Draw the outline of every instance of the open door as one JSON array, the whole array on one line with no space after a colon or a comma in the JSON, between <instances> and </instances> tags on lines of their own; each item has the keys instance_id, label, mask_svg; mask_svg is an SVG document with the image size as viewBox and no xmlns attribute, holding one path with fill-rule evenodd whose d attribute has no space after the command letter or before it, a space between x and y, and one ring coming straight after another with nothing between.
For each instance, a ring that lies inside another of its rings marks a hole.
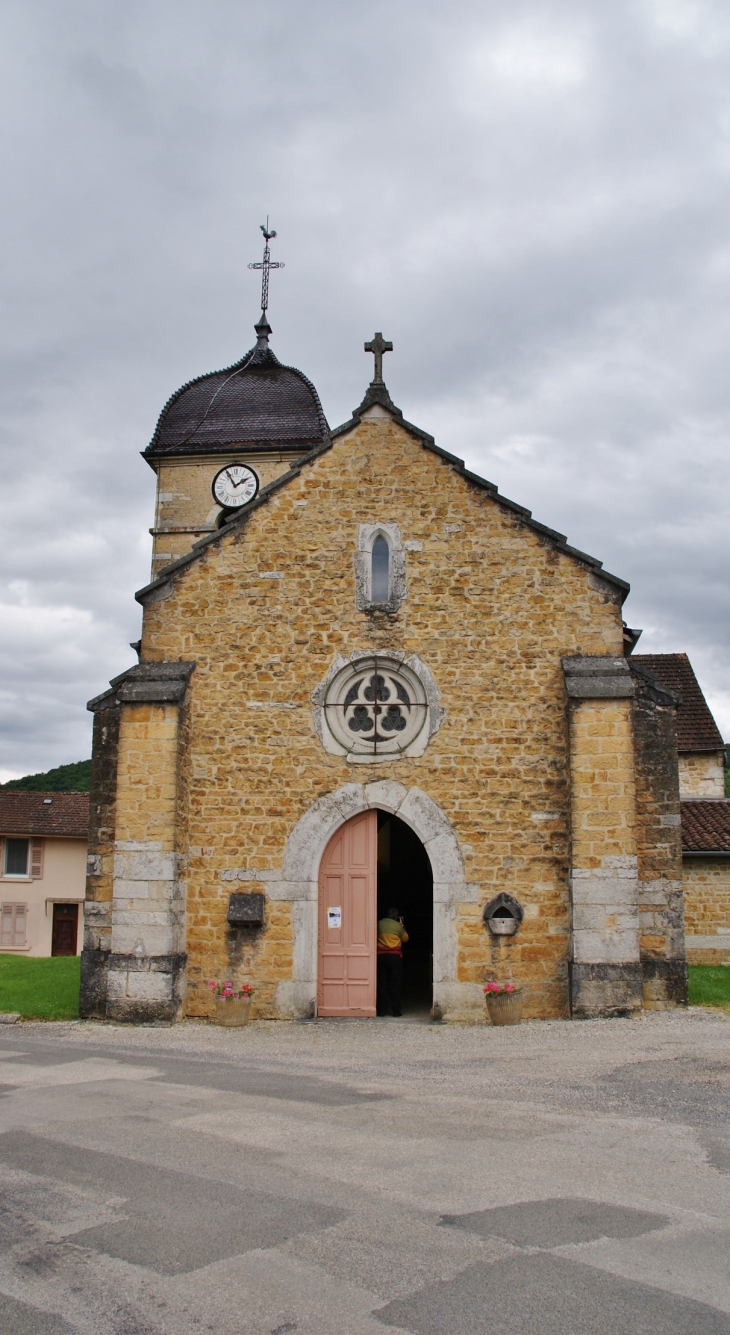
<instances>
[{"instance_id":1,"label":"open door","mask_svg":"<svg viewBox=\"0 0 730 1335\"><path fill-rule=\"evenodd\" d=\"M322 858L319 876L319 954L317 1011L320 1016L373 1017L376 1013L377 856L377 810L371 810L349 820L332 837Z\"/></svg>"}]
</instances>

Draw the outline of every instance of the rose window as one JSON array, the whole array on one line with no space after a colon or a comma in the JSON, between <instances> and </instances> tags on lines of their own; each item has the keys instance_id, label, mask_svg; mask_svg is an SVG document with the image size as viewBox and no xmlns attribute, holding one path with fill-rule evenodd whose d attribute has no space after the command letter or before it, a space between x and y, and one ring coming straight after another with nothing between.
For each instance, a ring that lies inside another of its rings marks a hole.
<instances>
[{"instance_id":1,"label":"rose window","mask_svg":"<svg viewBox=\"0 0 730 1335\"><path fill-rule=\"evenodd\" d=\"M426 720L427 704L422 684L416 674L404 665L385 658L375 657L355 664L349 664L339 672L330 684L325 702L326 721L333 736L348 753L372 755L398 754L405 750L419 734Z\"/></svg>"}]
</instances>

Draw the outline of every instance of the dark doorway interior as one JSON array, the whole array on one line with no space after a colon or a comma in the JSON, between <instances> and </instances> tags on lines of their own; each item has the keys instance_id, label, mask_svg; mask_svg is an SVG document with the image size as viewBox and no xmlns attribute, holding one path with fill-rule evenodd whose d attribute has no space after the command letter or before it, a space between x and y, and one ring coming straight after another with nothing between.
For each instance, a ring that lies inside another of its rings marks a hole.
<instances>
[{"instance_id":1,"label":"dark doorway interior","mask_svg":"<svg viewBox=\"0 0 730 1335\"><path fill-rule=\"evenodd\" d=\"M53 904L52 945L51 956L75 956L77 952L78 912L78 904L57 904Z\"/></svg>"},{"instance_id":2,"label":"dark doorway interior","mask_svg":"<svg viewBox=\"0 0 730 1335\"><path fill-rule=\"evenodd\" d=\"M378 811L378 918L382 918L392 905L399 908L410 939L403 949L403 979L402 1010L404 1015L427 1015L432 1005L433 912L433 879L431 865L424 846L413 831L398 817Z\"/></svg>"}]
</instances>

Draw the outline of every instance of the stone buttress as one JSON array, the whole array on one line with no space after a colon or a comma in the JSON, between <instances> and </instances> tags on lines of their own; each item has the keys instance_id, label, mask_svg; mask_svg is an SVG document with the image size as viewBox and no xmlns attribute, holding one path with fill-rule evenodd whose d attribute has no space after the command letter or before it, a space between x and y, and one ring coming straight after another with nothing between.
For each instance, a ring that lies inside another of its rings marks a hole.
<instances>
[{"instance_id":1,"label":"stone buttress","mask_svg":"<svg viewBox=\"0 0 730 1335\"><path fill-rule=\"evenodd\" d=\"M576 1018L631 1014L642 1009L642 973L640 960L636 807L632 725L634 687L626 659L619 657L572 656L563 659L568 704L570 745L572 851L571 881L572 907L571 1011Z\"/></svg>"},{"instance_id":2,"label":"stone buttress","mask_svg":"<svg viewBox=\"0 0 730 1335\"><path fill-rule=\"evenodd\" d=\"M676 726L677 696L660 689L649 674L623 658L575 656L563 658L569 717L571 786L572 866L571 872L572 916L571 1013L577 1018L629 1014L687 1003L687 971L685 963Z\"/></svg>"},{"instance_id":3,"label":"stone buttress","mask_svg":"<svg viewBox=\"0 0 730 1335\"><path fill-rule=\"evenodd\" d=\"M87 888L80 1013L85 1018L122 1019L133 1022L170 1021L179 1018L184 994L185 964L184 884L179 877L181 859L176 843L180 725L188 679L195 665L182 662L140 664L113 680L111 689L89 703L95 715L91 802L89 870Z\"/></svg>"},{"instance_id":4,"label":"stone buttress","mask_svg":"<svg viewBox=\"0 0 730 1335\"><path fill-rule=\"evenodd\" d=\"M635 690L633 710L637 813L637 838L640 939L644 1009L658 1009L687 1004L687 965L685 955L685 934L679 775L677 761L677 694L660 686L649 671L628 659Z\"/></svg>"}]
</instances>

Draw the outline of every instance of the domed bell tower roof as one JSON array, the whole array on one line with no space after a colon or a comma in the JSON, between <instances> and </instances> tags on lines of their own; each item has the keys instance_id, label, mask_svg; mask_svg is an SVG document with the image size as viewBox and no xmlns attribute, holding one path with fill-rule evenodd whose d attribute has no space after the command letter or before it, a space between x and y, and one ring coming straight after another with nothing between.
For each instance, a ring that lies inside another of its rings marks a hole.
<instances>
[{"instance_id":1,"label":"domed bell tower roof","mask_svg":"<svg viewBox=\"0 0 730 1335\"><path fill-rule=\"evenodd\" d=\"M256 327L257 343L240 361L225 369L200 376L184 385L170 398L162 411L150 444L143 454L146 459L213 453L239 446L243 451L316 448L327 437L329 428L315 387L299 369L282 365L267 343L271 330L264 312Z\"/></svg>"}]
</instances>

